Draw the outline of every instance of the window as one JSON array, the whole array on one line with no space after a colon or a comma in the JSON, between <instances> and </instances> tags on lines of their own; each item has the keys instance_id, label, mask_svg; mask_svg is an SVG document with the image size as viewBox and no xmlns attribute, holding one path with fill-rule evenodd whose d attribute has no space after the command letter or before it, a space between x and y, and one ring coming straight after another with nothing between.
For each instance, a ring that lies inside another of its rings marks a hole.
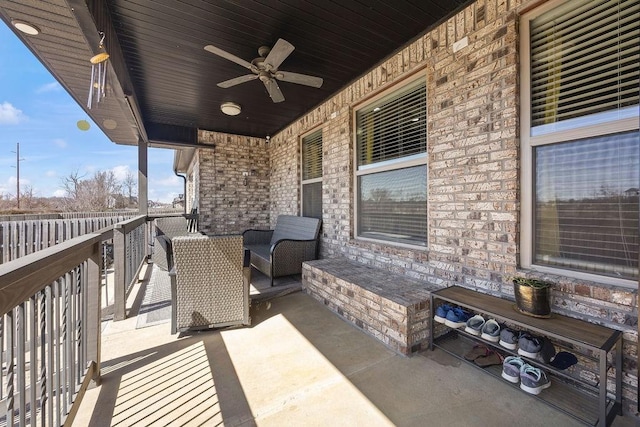
<instances>
[{"instance_id":1,"label":"window","mask_svg":"<svg viewBox=\"0 0 640 427\"><path fill-rule=\"evenodd\" d=\"M302 138L302 215L304 216L322 219L322 131L319 130Z\"/></svg>"},{"instance_id":2,"label":"window","mask_svg":"<svg viewBox=\"0 0 640 427\"><path fill-rule=\"evenodd\" d=\"M407 85L400 90L379 99L356 111L356 233L358 237L410 245L427 246L427 219L426 86L422 78Z\"/></svg>"},{"instance_id":3,"label":"window","mask_svg":"<svg viewBox=\"0 0 640 427\"><path fill-rule=\"evenodd\" d=\"M522 58L523 70L531 70L522 77L522 181L523 185L521 259L523 267L562 269L564 274L582 277L591 274L619 279L638 280L640 157L639 106L640 46L638 39L637 23L640 19L640 3L629 0L572 0L550 2L523 17Z\"/></svg>"}]
</instances>

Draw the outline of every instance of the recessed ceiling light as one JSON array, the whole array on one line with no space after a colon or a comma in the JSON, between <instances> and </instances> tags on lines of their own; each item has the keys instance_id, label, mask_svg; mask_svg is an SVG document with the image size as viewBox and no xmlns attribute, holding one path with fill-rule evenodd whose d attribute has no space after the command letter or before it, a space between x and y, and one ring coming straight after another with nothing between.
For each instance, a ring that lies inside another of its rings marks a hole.
<instances>
[{"instance_id":1,"label":"recessed ceiling light","mask_svg":"<svg viewBox=\"0 0 640 427\"><path fill-rule=\"evenodd\" d=\"M235 116L241 113L241 109L240 105L237 104L232 102L226 102L222 104L221 105L221 110L224 114L232 116Z\"/></svg>"},{"instance_id":2,"label":"recessed ceiling light","mask_svg":"<svg viewBox=\"0 0 640 427\"><path fill-rule=\"evenodd\" d=\"M117 123L115 120L111 119L106 119L103 121L103 125L106 129L111 130L116 129L117 127Z\"/></svg>"},{"instance_id":3,"label":"recessed ceiling light","mask_svg":"<svg viewBox=\"0 0 640 427\"><path fill-rule=\"evenodd\" d=\"M24 21L16 20L12 20L12 25L17 29L23 33L30 35L37 35L40 33L40 29L34 25Z\"/></svg>"}]
</instances>

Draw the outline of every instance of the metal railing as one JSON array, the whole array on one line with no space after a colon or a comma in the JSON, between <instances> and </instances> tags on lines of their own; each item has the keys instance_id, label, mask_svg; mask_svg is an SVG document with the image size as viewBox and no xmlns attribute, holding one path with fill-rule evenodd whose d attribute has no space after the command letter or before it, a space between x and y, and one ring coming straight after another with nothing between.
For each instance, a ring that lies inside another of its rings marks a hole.
<instances>
[{"instance_id":1,"label":"metal railing","mask_svg":"<svg viewBox=\"0 0 640 427\"><path fill-rule=\"evenodd\" d=\"M144 261L146 260L147 254L148 243L147 239L149 234L146 229L147 217L143 215L116 224L113 237L114 245L114 271L115 275L114 292L114 320L124 320L126 317L126 298L132 286L137 280Z\"/></svg>"},{"instance_id":2,"label":"metal railing","mask_svg":"<svg viewBox=\"0 0 640 427\"><path fill-rule=\"evenodd\" d=\"M137 281L141 270L147 259L148 243L147 216L139 216L92 233L86 234L18 258L0 265L0 426L48 426L71 425L83 395L91 380L99 381L100 371L101 292L104 262L103 255L104 243L113 239L113 259L115 282L115 318L125 318L127 290Z\"/></svg>"},{"instance_id":3,"label":"metal railing","mask_svg":"<svg viewBox=\"0 0 640 427\"><path fill-rule=\"evenodd\" d=\"M38 425L47 426L71 424L78 406L73 402L79 402L91 379L97 379L99 375L101 258L102 240L112 237L112 229L101 233L88 234L26 256L0 266L0 360L2 367L0 374L0 424L15 426Z\"/></svg>"}]
</instances>

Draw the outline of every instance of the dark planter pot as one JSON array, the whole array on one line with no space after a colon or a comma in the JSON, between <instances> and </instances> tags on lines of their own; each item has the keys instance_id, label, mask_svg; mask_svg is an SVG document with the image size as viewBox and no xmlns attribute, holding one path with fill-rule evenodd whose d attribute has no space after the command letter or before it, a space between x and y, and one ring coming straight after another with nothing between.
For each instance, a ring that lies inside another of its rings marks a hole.
<instances>
[{"instance_id":1,"label":"dark planter pot","mask_svg":"<svg viewBox=\"0 0 640 427\"><path fill-rule=\"evenodd\" d=\"M516 307L519 312L534 317L547 318L551 317L551 310L550 295L551 297L550 287L540 288L536 288L519 284L514 282L514 290L516 301Z\"/></svg>"}]
</instances>

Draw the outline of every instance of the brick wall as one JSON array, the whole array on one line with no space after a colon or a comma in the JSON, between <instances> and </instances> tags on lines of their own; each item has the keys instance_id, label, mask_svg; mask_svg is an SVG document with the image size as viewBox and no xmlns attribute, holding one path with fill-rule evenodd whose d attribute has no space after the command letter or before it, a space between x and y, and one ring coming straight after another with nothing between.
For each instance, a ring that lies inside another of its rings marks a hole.
<instances>
[{"instance_id":1,"label":"brick wall","mask_svg":"<svg viewBox=\"0 0 640 427\"><path fill-rule=\"evenodd\" d=\"M272 223L278 214L299 213L300 187L300 135L316 128L323 129L323 225L321 251L323 257L343 256L355 261L400 273L441 286L455 284L513 300L513 287L509 279L518 269L519 169L519 127L518 20L520 11L540 3L536 0L478 0L459 13L414 41L272 138L264 156L270 158L270 192L265 198ZM358 104L410 76L423 72L427 81L428 125L428 240L428 250L414 250L354 239L353 129L352 112ZM553 291L554 311L624 331L624 382L625 412L635 413L637 396L637 290L556 276L542 275L558 284ZM466 36L469 45L455 53L451 45Z\"/></svg>"},{"instance_id":2,"label":"brick wall","mask_svg":"<svg viewBox=\"0 0 640 427\"><path fill-rule=\"evenodd\" d=\"M294 212L299 200L291 200L291 194L299 194L299 136L317 126L323 129L323 229L321 251L323 257L344 256L352 260L408 275L438 285L457 285L513 299L513 287L508 278L517 272L518 257L519 179L519 125L518 26L519 12L537 1L479 0L444 23L428 32L273 138L270 147L273 173L271 215ZM354 210L352 109L364 100L417 72L424 73L427 81L428 113L428 154L429 250L414 250L354 240ZM626 410L634 412L637 399L637 291L562 277L546 277L558 283L553 292L555 312L603 324L624 331L624 391ZM454 53L451 45L464 37L468 36L468 46Z\"/></svg>"},{"instance_id":3,"label":"brick wall","mask_svg":"<svg viewBox=\"0 0 640 427\"><path fill-rule=\"evenodd\" d=\"M229 135L199 130L199 142L212 145L212 149L198 149L199 173L198 184L200 221L199 226L202 231L213 234L236 234L250 228L269 228L269 185L270 179L269 152L264 139L233 135Z\"/></svg>"}]
</instances>

